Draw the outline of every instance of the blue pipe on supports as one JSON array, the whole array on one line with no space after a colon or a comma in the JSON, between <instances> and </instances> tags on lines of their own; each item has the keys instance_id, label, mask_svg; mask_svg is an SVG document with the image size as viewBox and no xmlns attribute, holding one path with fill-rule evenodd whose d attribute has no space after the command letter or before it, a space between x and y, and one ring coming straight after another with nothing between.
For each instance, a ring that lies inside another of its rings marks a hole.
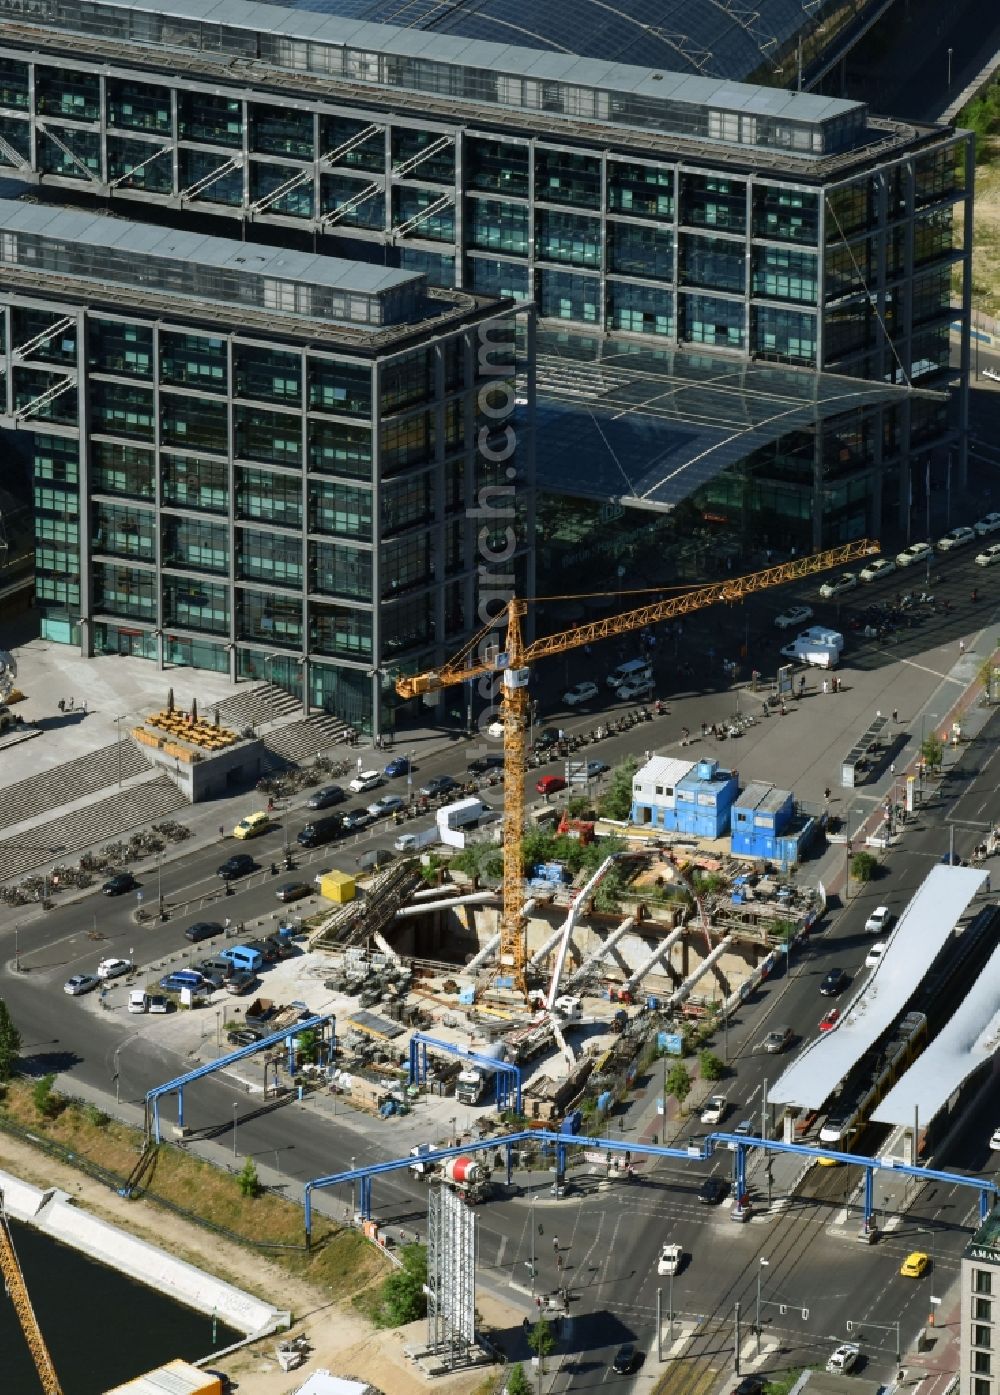
<instances>
[{"instance_id":1,"label":"blue pipe on supports","mask_svg":"<svg viewBox=\"0 0 1000 1395\"><path fill-rule=\"evenodd\" d=\"M520 1114L522 1105L521 1089L522 1085L522 1071L515 1064L477 1053L458 1044L440 1040L417 1031L411 1038L409 1048L409 1085L418 1085L427 1079L427 1052L429 1048L469 1061L494 1075L497 1106L502 1109L510 1105L511 1086L513 1086L515 1112Z\"/></svg>"}]
</instances>

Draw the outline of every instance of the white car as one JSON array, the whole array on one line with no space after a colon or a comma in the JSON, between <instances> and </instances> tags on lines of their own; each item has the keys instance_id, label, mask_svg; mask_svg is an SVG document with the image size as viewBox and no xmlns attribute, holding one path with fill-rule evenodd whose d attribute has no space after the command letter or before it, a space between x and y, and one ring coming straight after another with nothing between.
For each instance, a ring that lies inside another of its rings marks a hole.
<instances>
[{"instance_id":1,"label":"white car","mask_svg":"<svg viewBox=\"0 0 1000 1395\"><path fill-rule=\"evenodd\" d=\"M887 906L883 905L877 907L869 916L865 923L865 932L873 934L880 934L887 929L892 919L892 914Z\"/></svg>"},{"instance_id":2,"label":"white car","mask_svg":"<svg viewBox=\"0 0 1000 1395\"><path fill-rule=\"evenodd\" d=\"M574 706L588 702L596 698L599 691L597 685L591 681L582 681L563 694L562 701L566 706Z\"/></svg>"},{"instance_id":3,"label":"white car","mask_svg":"<svg viewBox=\"0 0 1000 1395\"><path fill-rule=\"evenodd\" d=\"M977 535L973 528L966 526L959 526L951 530L938 541L937 546L940 551L949 551L968 544L974 541Z\"/></svg>"},{"instance_id":4,"label":"white car","mask_svg":"<svg viewBox=\"0 0 1000 1395\"><path fill-rule=\"evenodd\" d=\"M677 1244L665 1243L662 1247L657 1266L657 1272L659 1276L670 1275L676 1275L679 1271L683 1255L682 1247Z\"/></svg>"},{"instance_id":5,"label":"white car","mask_svg":"<svg viewBox=\"0 0 1000 1395\"><path fill-rule=\"evenodd\" d=\"M349 788L356 793L366 792L382 785L383 779L382 773L376 770L362 770L350 781Z\"/></svg>"},{"instance_id":6,"label":"white car","mask_svg":"<svg viewBox=\"0 0 1000 1395\"><path fill-rule=\"evenodd\" d=\"M824 599L830 599L857 587L859 583L858 574L851 572L846 572L820 586L819 594Z\"/></svg>"},{"instance_id":7,"label":"white car","mask_svg":"<svg viewBox=\"0 0 1000 1395\"><path fill-rule=\"evenodd\" d=\"M1000 1151L1000 1127L992 1133L989 1143L990 1149L994 1151Z\"/></svg>"},{"instance_id":8,"label":"white car","mask_svg":"<svg viewBox=\"0 0 1000 1395\"><path fill-rule=\"evenodd\" d=\"M701 1108L700 1121L704 1124L719 1124L724 1118L727 1107L726 1097L721 1095L712 1095L705 1100Z\"/></svg>"},{"instance_id":9,"label":"white car","mask_svg":"<svg viewBox=\"0 0 1000 1395\"><path fill-rule=\"evenodd\" d=\"M843 1343L836 1348L829 1358L826 1364L826 1371L830 1373L849 1374L856 1366L860 1359L860 1346L856 1343Z\"/></svg>"},{"instance_id":10,"label":"white car","mask_svg":"<svg viewBox=\"0 0 1000 1395\"><path fill-rule=\"evenodd\" d=\"M933 556L933 549L931 544L927 542L917 542L912 544L898 554L895 560L897 567L902 568L929 559Z\"/></svg>"},{"instance_id":11,"label":"white car","mask_svg":"<svg viewBox=\"0 0 1000 1395\"><path fill-rule=\"evenodd\" d=\"M974 529L977 534L981 536L985 536L989 534L1000 530L1000 512L991 512L975 523Z\"/></svg>"},{"instance_id":12,"label":"white car","mask_svg":"<svg viewBox=\"0 0 1000 1395\"><path fill-rule=\"evenodd\" d=\"M97 977L102 980L110 979L131 973L135 967L131 960L120 958L109 958L100 962L96 971Z\"/></svg>"},{"instance_id":13,"label":"white car","mask_svg":"<svg viewBox=\"0 0 1000 1395\"><path fill-rule=\"evenodd\" d=\"M796 605L789 608L778 615L774 621L775 627L781 630L796 628L813 617L813 609L807 605Z\"/></svg>"},{"instance_id":14,"label":"white car","mask_svg":"<svg viewBox=\"0 0 1000 1395\"><path fill-rule=\"evenodd\" d=\"M896 562L889 558L878 558L865 566L859 574L861 582L868 583L895 572L896 568Z\"/></svg>"},{"instance_id":15,"label":"white car","mask_svg":"<svg viewBox=\"0 0 1000 1395\"><path fill-rule=\"evenodd\" d=\"M876 942L869 950L866 956L865 963L865 968L873 969L878 966L886 950L887 946L886 942Z\"/></svg>"},{"instance_id":16,"label":"white car","mask_svg":"<svg viewBox=\"0 0 1000 1395\"><path fill-rule=\"evenodd\" d=\"M976 565L983 567L991 566L1000 561L1000 542L991 545L976 556L975 561Z\"/></svg>"},{"instance_id":17,"label":"white car","mask_svg":"<svg viewBox=\"0 0 1000 1395\"><path fill-rule=\"evenodd\" d=\"M637 679L633 681L621 684L617 690L617 697L622 700L631 701L651 696L654 690L654 683L648 679Z\"/></svg>"}]
</instances>

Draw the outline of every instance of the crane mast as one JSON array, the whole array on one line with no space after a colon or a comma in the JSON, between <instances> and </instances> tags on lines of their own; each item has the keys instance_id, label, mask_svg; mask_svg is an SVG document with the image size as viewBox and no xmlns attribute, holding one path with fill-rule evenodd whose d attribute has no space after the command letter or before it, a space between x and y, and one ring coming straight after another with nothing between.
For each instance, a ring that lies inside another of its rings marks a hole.
<instances>
[{"instance_id":1,"label":"crane mast","mask_svg":"<svg viewBox=\"0 0 1000 1395\"><path fill-rule=\"evenodd\" d=\"M30 1351L45 1395L62 1395L62 1390L32 1305L17 1256L3 1200L4 1193L0 1192L0 1270Z\"/></svg>"},{"instance_id":2,"label":"crane mast","mask_svg":"<svg viewBox=\"0 0 1000 1395\"><path fill-rule=\"evenodd\" d=\"M756 592L879 553L879 544L864 538L756 572L693 588L666 599L654 601L618 614L523 643L521 623L529 608L524 598L512 598L506 605L507 632L503 649L489 642L498 622L494 618L465 644L459 654L436 670L396 677L396 691L403 699L435 692L445 687L488 675L501 679L504 740L503 898L498 959L493 975L512 979L515 989L527 999L527 959L523 907L524 898L522 852L530 666L536 660L691 613L721 601L734 602Z\"/></svg>"}]
</instances>

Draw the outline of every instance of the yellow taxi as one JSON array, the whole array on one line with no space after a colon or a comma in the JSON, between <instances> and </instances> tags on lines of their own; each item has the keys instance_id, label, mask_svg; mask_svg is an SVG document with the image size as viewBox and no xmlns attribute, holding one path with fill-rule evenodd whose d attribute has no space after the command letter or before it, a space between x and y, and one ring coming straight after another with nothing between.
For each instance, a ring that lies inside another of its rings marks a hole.
<instances>
[{"instance_id":1,"label":"yellow taxi","mask_svg":"<svg viewBox=\"0 0 1000 1395\"><path fill-rule=\"evenodd\" d=\"M243 840L252 838L266 831L270 825L270 817L266 812L260 811L246 817L237 824L233 830L233 835L236 839Z\"/></svg>"},{"instance_id":2,"label":"yellow taxi","mask_svg":"<svg viewBox=\"0 0 1000 1395\"><path fill-rule=\"evenodd\" d=\"M907 1255L900 1269L901 1276L916 1278L921 1277L926 1271L929 1265L929 1257L926 1252L914 1251Z\"/></svg>"}]
</instances>

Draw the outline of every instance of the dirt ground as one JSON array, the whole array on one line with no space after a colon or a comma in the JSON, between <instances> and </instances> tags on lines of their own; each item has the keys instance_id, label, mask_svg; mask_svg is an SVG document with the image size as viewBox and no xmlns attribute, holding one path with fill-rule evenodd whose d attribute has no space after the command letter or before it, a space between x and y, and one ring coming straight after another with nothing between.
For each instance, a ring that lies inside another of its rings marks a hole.
<instances>
[{"instance_id":1,"label":"dirt ground","mask_svg":"<svg viewBox=\"0 0 1000 1395\"><path fill-rule=\"evenodd\" d=\"M974 211L973 290L973 303L975 311L1000 319L1000 149L992 162L988 164L981 163L977 166ZM1000 140L993 139L994 150L1000 147Z\"/></svg>"},{"instance_id":2,"label":"dirt ground","mask_svg":"<svg viewBox=\"0 0 1000 1395\"><path fill-rule=\"evenodd\" d=\"M349 1294L338 1302L262 1258L141 1200L126 1202L101 1185L8 1136L0 1135L0 1167L32 1185L60 1188L93 1213L233 1283L241 1284L240 1275L252 1273L244 1285L279 1308L291 1309L297 1320L287 1335L304 1334L313 1348L305 1364L293 1373L282 1373L273 1353L277 1338L273 1336L212 1364L232 1377L242 1395L291 1395L314 1369L327 1368L334 1374L366 1381L390 1395L423 1395L431 1386L445 1395L468 1395L479 1388L491 1369L430 1381L402 1354L405 1346L422 1344L427 1330L424 1321L390 1331L376 1330L349 1308ZM476 1302L485 1323L507 1326L520 1320L520 1314L482 1294Z\"/></svg>"}]
</instances>

